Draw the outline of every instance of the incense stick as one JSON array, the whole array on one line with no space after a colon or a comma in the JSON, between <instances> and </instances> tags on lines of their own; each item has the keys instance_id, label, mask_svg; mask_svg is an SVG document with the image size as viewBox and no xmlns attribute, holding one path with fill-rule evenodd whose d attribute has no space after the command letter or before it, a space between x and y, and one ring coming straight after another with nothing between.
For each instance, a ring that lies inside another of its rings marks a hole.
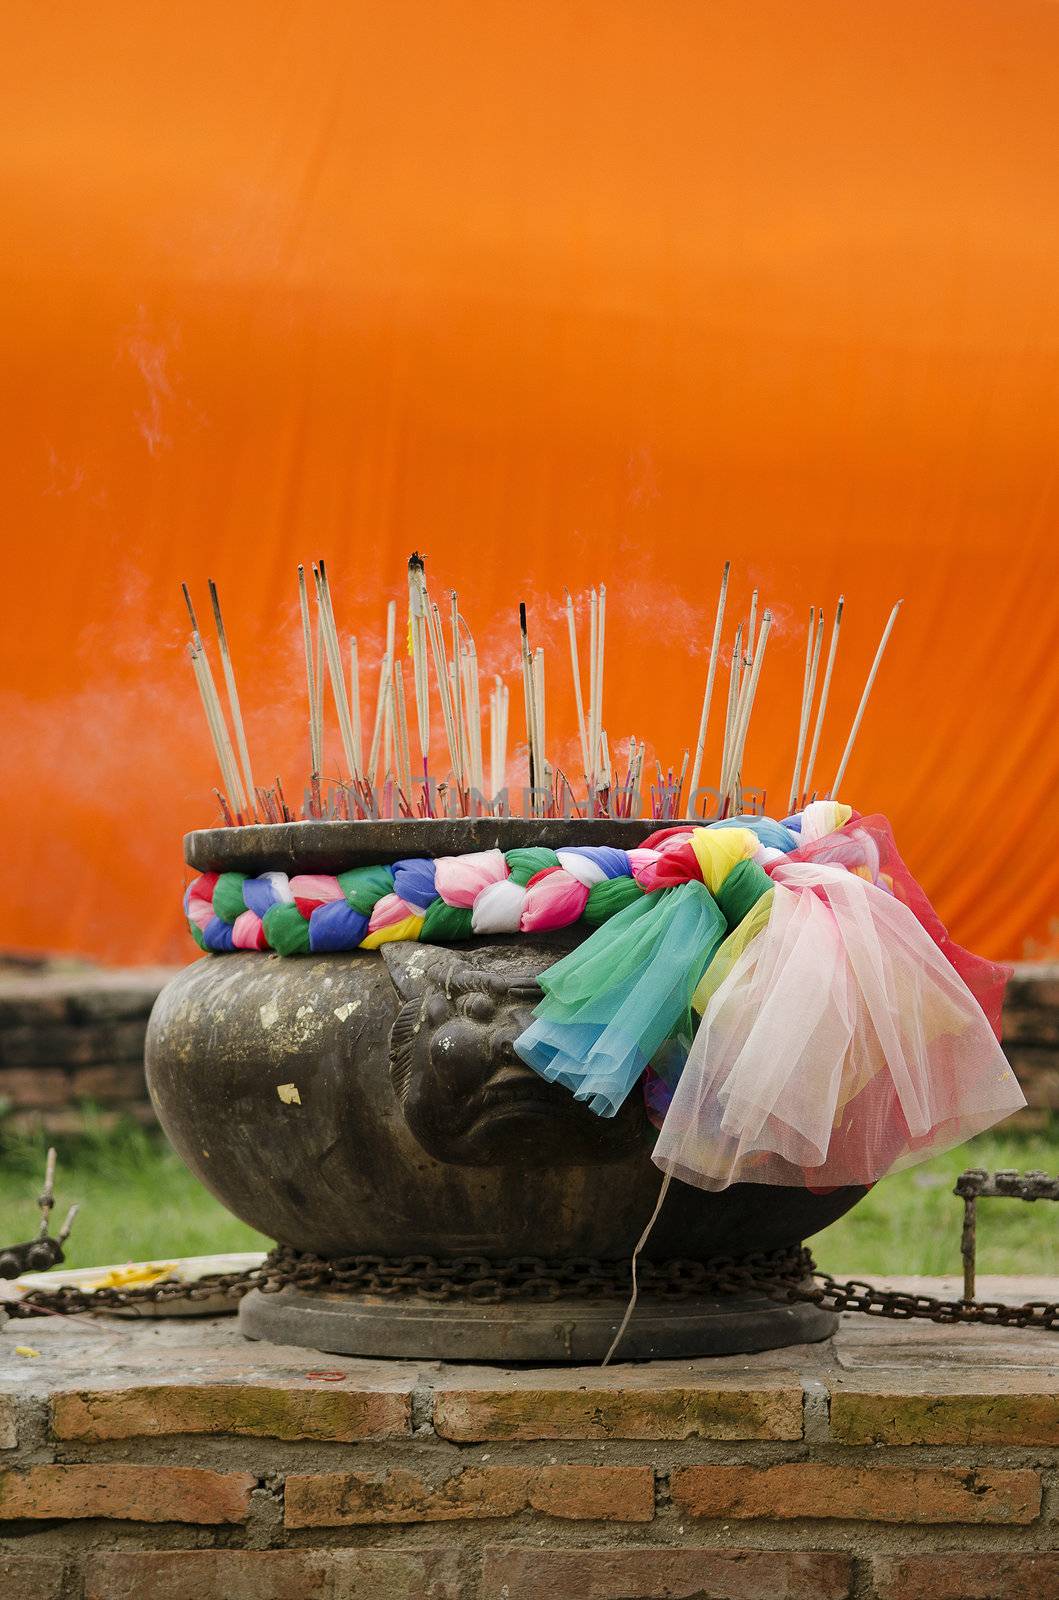
<instances>
[{"instance_id":1,"label":"incense stick","mask_svg":"<svg viewBox=\"0 0 1059 1600\"><path fill-rule=\"evenodd\" d=\"M545 704L545 674L544 667L545 659L543 647L538 646L534 654L533 663L533 682L535 727L537 743L537 751L543 785L550 788L550 770L547 758Z\"/></svg>"},{"instance_id":2,"label":"incense stick","mask_svg":"<svg viewBox=\"0 0 1059 1600\"><path fill-rule=\"evenodd\" d=\"M588 748L588 734L585 717L581 683L576 625L573 601L569 590L565 590L565 608L567 620L570 656L575 698L575 703L582 760L586 782L588 778L589 759Z\"/></svg>"},{"instance_id":3,"label":"incense stick","mask_svg":"<svg viewBox=\"0 0 1059 1600\"><path fill-rule=\"evenodd\" d=\"M310 762L313 774L319 775L320 763L319 739L316 720L317 699L313 657L312 634L305 578L304 566L299 564L297 570L304 653L306 666L310 739Z\"/></svg>"},{"instance_id":4,"label":"incense stick","mask_svg":"<svg viewBox=\"0 0 1059 1600\"><path fill-rule=\"evenodd\" d=\"M725 561L715 617L714 630L692 769L688 804L694 804L699 786L717 665L725 608L730 569L730 561Z\"/></svg>"},{"instance_id":5,"label":"incense stick","mask_svg":"<svg viewBox=\"0 0 1059 1600\"><path fill-rule=\"evenodd\" d=\"M460 636L458 598L454 589L450 594L450 619L452 652L450 664L450 680L455 742L458 759L457 781L462 787L466 787L469 755L467 738L464 723L463 691L460 666Z\"/></svg>"},{"instance_id":6,"label":"incense stick","mask_svg":"<svg viewBox=\"0 0 1059 1600\"><path fill-rule=\"evenodd\" d=\"M854 744L883 655L903 600L899 600L894 606L884 629L854 720L834 781L829 792L829 797L833 797L838 790L844 777Z\"/></svg>"},{"instance_id":7,"label":"incense stick","mask_svg":"<svg viewBox=\"0 0 1059 1600\"><path fill-rule=\"evenodd\" d=\"M361 716L359 660L357 637L350 635L350 696L354 766L356 776L362 778L363 774L362 757L362 725Z\"/></svg>"},{"instance_id":8,"label":"incense stick","mask_svg":"<svg viewBox=\"0 0 1059 1600\"><path fill-rule=\"evenodd\" d=\"M719 785L722 802L727 792L727 781L730 761L734 743L736 709L740 678L740 664L742 649L742 622L737 628L730 664L730 672Z\"/></svg>"},{"instance_id":9,"label":"incense stick","mask_svg":"<svg viewBox=\"0 0 1059 1600\"><path fill-rule=\"evenodd\" d=\"M386 699L386 688L391 672L390 657L385 653L380 664L374 724L368 764L367 777L370 784L377 785L379 756L382 744Z\"/></svg>"},{"instance_id":10,"label":"incense stick","mask_svg":"<svg viewBox=\"0 0 1059 1600\"><path fill-rule=\"evenodd\" d=\"M823 726L837 650L845 598L840 595L834 620L828 655L815 724L804 776L799 803L803 806L809 793Z\"/></svg>"},{"instance_id":11,"label":"incense stick","mask_svg":"<svg viewBox=\"0 0 1059 1600\"><path fill-rule=\"evenodd\" d=\"M816 616L815 630L813 624L813 612L811 608L807 650L811 650L811 658L807 655L806 671L803 683L803 695L794 770L788 805L788 814L795 810L802 787L802 763L815 690L822 640L824 621L824 609L820 608Z\"/></svg>"},{"instance_id":12,"label":"incense stick","mask_svg":"<svg viewBox=\"0 0 1059 1600\"><path fill-rule=\"evenodd\" d=\"M459 756L459 744L455 723L439 608L428 600L427 613L427 626L434 660L442 711L443 722L449 754L450 768L462 804L463 782Z\"/></svg>"},{"instance_id":13,"label":"incense stick","mask_svg":"<svg viewBox=\"0 0 1059 1600\"><path fill-rule=\"evenodd\" d=\"M231 658L216 585L212 579L207 579L208 583L226 687L227 696L240 759L244 795L248 805L255 790L246 736Z\"/></svg>"},{"instance_id":14,"label":"incense stick","mask_svg":"<svg viewBox=\"0 0 1059 1600\"><path fill-rule=\"evenodd\" d=\"M733 797L739 781L749 726L754 704L766 647L772 624L771 610L765 609L753 661L749 673L744 705L740 718L735 743L730 780Z\"/></svg>"},{"instance_id":15,"label":"incense stick","mask_svg":"<svg viewBox=\"0 0 1059 1600\"><path fill-rule=\"evenodd\" d=\"M187 649L201 698L209 732L225 789L238 811L238 777L234 767L234 757L230 757L222 732L218 716L219 706L215 694L211 697L207 683L208 665L200 649L192 642Z\"/></svg>"},{"instance_id":16,"label":"incense stick","mask_svg":"<svg viewBox=\"0 0 1059 1600\"><path fill-rule=\"evenodd\" d=\"M414 687L417 711L417 721L420 753L425 775L429 758L430 729L426 631L426 591L423 559L414 551L408 562L409 604L409 630L413 660Z\"/></svg>"},{"instance_id":17,"label":"incense stick","mask_svg":"<svg viewBox=\"0 0 1059 1600\"><path fill-rule=\"evenodd\" d=\"M393 662L393 670L395 677L398 763L400 784L407 801L411 802L411 767L406 706L402 662L398 659Z\"/></svg>"},{"instance_id":18,"label":"incense stick","mask_svg":"<svg viewBox=\"0 0 1059 1600\"><path fill-rule=\"evenodd\" d=\"M528 772L530 795L531 814L538 815L539 798L536 792L539 784L536 737L535 700L533 684L533 669L528 640L527 612L525 602L519 602L520 651L523 681L524 705L528 755Z\"/></svg>"},{"instance_id":19,"label":"incense stick","mask_svg":"<svg viewBox=\"0 0 1059 1600\"><path fill-rule=\"evenodd\" d=\"M320 561L313 569L317 592L318 618L322 634L347 769L352 780L356 783L360 777L350 706L342 664L340 643L334 616L332 600L324 561ZM317 692L323 692L321 684Z\"/></svg>"},{"instance_id":20,"label":"incense stick","mask_svg":"<svg viewBox=\"0 0 1059 1600\"><path fill-rule=\"evenodd\" d=\"M596 741L598 746L603 734L603 692L606 634L606 587L601 584L599 588L596 669L596 682L594 695L595 711ZM604 749L598 754L604 765L605 782L610 783L609 758ZM593 754L594 761L598 758Z\"/></svg>"}]
</instances>

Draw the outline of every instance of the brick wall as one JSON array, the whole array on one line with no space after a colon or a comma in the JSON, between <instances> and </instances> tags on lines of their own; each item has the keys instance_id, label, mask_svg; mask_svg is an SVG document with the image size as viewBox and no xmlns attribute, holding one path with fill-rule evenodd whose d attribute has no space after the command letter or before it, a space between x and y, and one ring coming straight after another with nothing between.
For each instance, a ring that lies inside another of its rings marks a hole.
<instances>
[{"instance_id":1,"label":"brick wall","mask_svg":"<svg viewBox=\"0 0 1059 1600\"><path fill-rule=\"evenodd\" d=\"M359 1361L242 1342L232 1319L132 1326L110 1320L101 1326L9 1324L0 1337L0 1576L5 1600L554 1600L1052 1600L1059 1595L1059 1408L1056 1348L1047 1335L851 1322L832 1344L753 1356L596 1369L517 1370ZM41 1354L18 1360L14 1346L26 1340Z\"/></svg>"},{"instance_id":2,"label":"brick wall","mask_svg":"<svg viewBox=\"0 0 1059 1600\"><path fill-rule=\"evenodd\" d=\"M131 969L126 971L54 970L4 972L0 965L0 1120L14 1131L74 1132L82 1123L81 1106L87 1102L98 1108L104 1123L123 1113L147 1122L152 1118L142 1074L143 1041L153 1000L174 969ZM1021 1115L1027 1124L1039 1123L1059 1107L1059 965L1023 964L1016 968L1005 1013L1005 1046L1029 1100L1029 1110Z\"/></svg>"},{"instance_id":3,"label":"brick wall","mask_svg":"<svg viewBox=\"0 0 1059 1600\"><path fill-rule=\"evenodd\" d=\"M104 1125L119 1115L130 1115L142 1121L153 1120L143 1076L143 1051L147 1023L154 1000L174 969L148 968L114 972L82 967L74 970L44 967L39 970L0 970L0 1125L18 1133L42 1128L53 1133L73 1132L83 1125L83 1105L95 1106Z\"/></svg>"}]
</instances>

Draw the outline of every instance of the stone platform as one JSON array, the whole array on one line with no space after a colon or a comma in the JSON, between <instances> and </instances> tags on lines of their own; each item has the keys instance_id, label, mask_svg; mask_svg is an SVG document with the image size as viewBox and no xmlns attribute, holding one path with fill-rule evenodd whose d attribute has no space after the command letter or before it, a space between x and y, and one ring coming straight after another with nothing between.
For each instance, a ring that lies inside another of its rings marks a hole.
<instances>
[{"instance_id":1,"label":"stone platform","mask_svg":"<svg viewBox=\"0 0 1059 1600\"><path fill-rule=\"evenodd\" d=\"M233 1319L38 1319L6 1323L0 1337L0 1595L6 1600L566 1600L1059 1600L1059 1335L893 1323L848 1316L831 1342L750 1356L581 1368L511 1368L357 1360L242 1340ZM1059 1299L1059 1280L982 1279L984 1298ZM917 1280L929 1292L957 1293L955 1282Z\"/></svg>"}]
</instances>

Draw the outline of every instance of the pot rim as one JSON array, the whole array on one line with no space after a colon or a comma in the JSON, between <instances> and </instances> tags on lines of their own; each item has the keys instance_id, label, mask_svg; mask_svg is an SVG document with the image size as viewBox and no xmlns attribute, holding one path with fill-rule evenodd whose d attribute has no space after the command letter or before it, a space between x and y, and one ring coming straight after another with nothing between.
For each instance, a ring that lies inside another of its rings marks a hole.
<instances>
[{"instance_id":1,"label":"pot rim","mask_svg":"<svg viewBox=\"0 0 1059 1600\"><path fill-rule=\"evenodd\" d=\"M252 875L269 870L335 873L357 866L386 864L402 858L448 856L497 848L503 850L534 846L557 849L586 845L633 849L658 828L695 824L694 819L682 818L660 823L651 819L481 818L347 821L316 820L193 830L184 836L185 863L196 871L239 872Z\"/></svg>"}]
</instances>

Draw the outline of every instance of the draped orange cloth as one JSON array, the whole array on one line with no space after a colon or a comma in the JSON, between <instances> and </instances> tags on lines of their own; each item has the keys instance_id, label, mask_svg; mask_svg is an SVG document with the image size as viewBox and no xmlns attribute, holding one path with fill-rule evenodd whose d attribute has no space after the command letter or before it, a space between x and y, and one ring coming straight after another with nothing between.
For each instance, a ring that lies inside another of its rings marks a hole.
<instances>
[{"instance_id":1,"label":"draped orange cloth","mask_svg":"<svg viewBox=\"0 0 1059 1600\"><path fill-rule=\"evenodd\" d=\"M340 628L358 632L369 670L379 657L385 599L404 596L403 558L419 545L436 595L456 585L485 667L509 679L513 741L522 737L514 607L527 598L534 638L548 646L549 736L572 767L576 740L560 608L562 589L608 583L606 723L613 744L636 732L668 766L694 738L720 567L733 558L732 624L757 586L776 612L744 774L782 815L793 764L808 606L847 597L842 646L818 777L828 784L891 601L906 599L843 790L856 807L890 815L906 857L959 941L998 957L1047 939L1058 906L1059 504L1059 126L1055 114L1059 10L1050 0L804 0L390 0L384 5L242 0L168 7L67 3L10 9L0 65L4 412L0 440L7 588L2 660L4 944L136 962L191 955L180 915L182 831L215 820L213 761L187 661L178 580L221 585L257 772L299 794L306 744L293 566L322 553L333 571ZM706 773L716 775L719 712Z\"/></svg>"}]
</instances>

